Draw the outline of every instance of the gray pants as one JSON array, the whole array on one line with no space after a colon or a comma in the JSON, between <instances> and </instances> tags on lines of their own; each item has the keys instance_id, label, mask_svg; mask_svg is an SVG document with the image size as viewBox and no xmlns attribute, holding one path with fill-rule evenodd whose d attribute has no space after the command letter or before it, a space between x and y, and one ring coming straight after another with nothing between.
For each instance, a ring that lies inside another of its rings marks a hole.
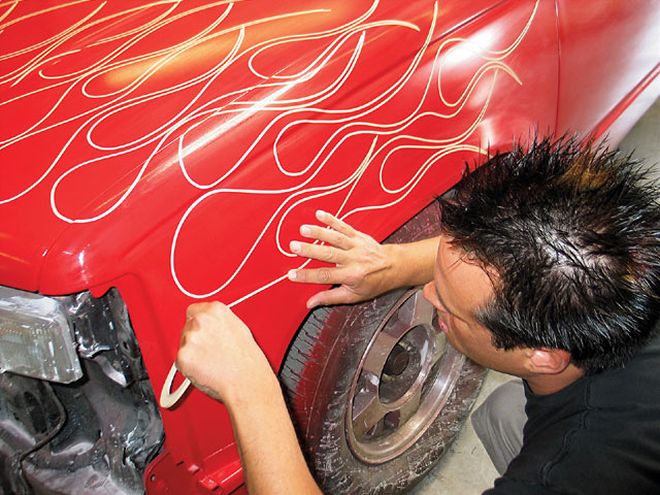
<instances>
[{"instance_id":1,"label":"gray pants","mask_svg":"<svg viewBox=\"0 0 660 495\"><path fill-rule=\"evenodd\" d=\"M501 385L490 394L487 398L474 412L471 419L475 431L500 475L504 473L511 460L519 453L522 446L523 434L523 428L527 418L524 409L526 401L524 394L523 380L517 379Z\"/></svg>"}]
</instances>

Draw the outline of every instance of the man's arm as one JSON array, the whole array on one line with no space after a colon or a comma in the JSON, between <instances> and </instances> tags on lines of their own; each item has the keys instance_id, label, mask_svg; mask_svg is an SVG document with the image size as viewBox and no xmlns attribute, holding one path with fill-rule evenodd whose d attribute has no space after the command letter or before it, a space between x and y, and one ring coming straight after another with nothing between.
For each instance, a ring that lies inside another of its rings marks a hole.
<instances>
[{"instance_id":1,"label":"man's arm","mask_svg":"<svg viewBox=\"0 0 660 495\"><path fill-rule=\"evenodd\" d=\"M321 494L306 465L277 380L266 358L254 340L250 331L225 305L215 302L194 304L189 307L177 358L177 368L201 391L225 404L229 412L238 445L248 490L261 495L298 494ZM327 243L323 245L295 241L291 247L298 255L336 264L329 268L293 270L289 275L292 280L305 283L336 284L335 288L319 292L308 301L308 306L356 302L368 299L398 287L424 284L432 279L438 238L403 245L381 245L369 236L356 230L328 213L317 212L317 219L329 227L301 226L301 234L310 239Z\"/></svg>"},{"instance_id":2,"label":"man's arm","mask_svg":"<svg viewBox=\"0 0 660 495\"><path fill-rule=\"evenodd\" d=\"M321 494L306 465L276 377L264 355L254 340L248 327L224 305L215 302L194 304L189 307L177 358L177 367L195 386L208 395L223 402L229 411L239 450L249 492L262 495Z\"/></svg>"},{"instance_id":3,"label":"man's arm","mask_svg":"<svg viewBox=\"0 0 660 495\"><path fill-rule=\"evenodd\" d=\"M317 219L328 227L304 225L300 228L301 235L316 242L312 243L293 241L290 246L291 251L300 256L334 264L335 267L293 270L289 271L289 279L296 282L338 285L333 288L319 292L310 298L307 303L309 308L321 305L353 303L370 299L398 287L421 285L433 280L433 272L439 237L432 238L408 244L380 244L367 234L360 232L328 213L318 210L316 214ZM317 244L324 241L325 245Z\"/></svg>"}]
</instances>

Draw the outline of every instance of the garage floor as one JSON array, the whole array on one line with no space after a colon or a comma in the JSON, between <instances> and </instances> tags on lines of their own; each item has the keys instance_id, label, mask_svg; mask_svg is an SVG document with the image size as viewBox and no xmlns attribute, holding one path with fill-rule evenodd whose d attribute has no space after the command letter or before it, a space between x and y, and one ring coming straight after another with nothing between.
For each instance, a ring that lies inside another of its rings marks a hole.
<instances>
[{"instance_id":1,"label":"garage floor","mask_svg":"<svg viewBox=\"0 0 660 495\"><path fill-rule=\"evenodd\" d=\"M492 485L497 476L496 471L468 421L447 454L424 481L409 493L416 495L473 495L480 494ZM660 179L660 100L658 100L625 138L620 146L625 151L634 152L634 156L654 165L656 179ZM507 375L491 371L487 376L477 401L478 406L495 387L513 378Z\"/></svg>"}]
</instances>

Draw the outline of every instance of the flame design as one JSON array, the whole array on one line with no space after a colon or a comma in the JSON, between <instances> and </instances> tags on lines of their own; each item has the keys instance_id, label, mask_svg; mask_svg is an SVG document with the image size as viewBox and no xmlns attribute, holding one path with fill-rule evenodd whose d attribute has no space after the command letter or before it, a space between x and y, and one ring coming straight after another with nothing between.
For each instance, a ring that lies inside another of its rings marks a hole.
<instances>
[{"instance_id":1,"label":"flame design","mask_svg":"<svg viewBox=\"0 0 660 495\"><path fill-rule=\"evenodd\" d=\"M198 195L179 219L170 247L170 273L177 290L191 298L204 299L220 294L239 275L253 255L272 235L273 248L282 256L294 258L282 241L282 227L291 213L305 203L332 196L340 198L333 212L342 219L361 211L383 210L404 201L435 164L452 153L465 152L486 155L482 146L466 143L485 118L499 76L522 82L506 62L530 29L538 7L538 0L516 39L503 48L494 49L495 41L452 37L435 44L441 12L437 2L428 8L433 12L427 26L379 16L380 0L374 0L359 14L340 2L333 7L274 13L258 19L243 20L240 4L224 1L199 3L165 0L126 8L103 2L74 1L24 14L20 0L0 4L0 42L16 25L47 22L52 14L68 13L69 24L53 27L51 35L0 52L0 85L10 96L0 102L0 111L37 99L51 102L35 113L27 127L0 136L0 156L57 130L63 137L53 159L35 176L0 194L0 206L18 200L49 180L51 214L69 224L87 224L110 216L129 199L151 169L158 169L167 146L176 144L175 168ZM207 291L187 285L179 253L185 241L186 227L200 209L226 195L273 198L267 217L253 240L222 280ZM372 38L417 32L421 41L403 69L384 91L338 104L338 98L351 92ZM60 203L68 179L125 157L142 157L123 191L106 204L98 204L92 215ZM200 176L194 161L204 149L256 118L261 126L230 161L219 165L215 174ZM167 108L151 130L127 129L114 144L110 142L112 123L157 104ZM466 55L482 61L459 95L446 95L443 82L447 69ZM241 179L240 172L266 149L273 163L269 184L257 188ZM286 145L301 127L323 136L299 163L286 154ZM328 168L354 139L365 139L367 149L354 168L328 174ZM389 172L396 155L413 151L424 153L424 160L402 180L400 172ZM178 402L189 385L187 379L174 393L171 389L176 370L173 364L161 392L161 406L170 407ZM370 175L368 186L385 193L381 202L348 207L357 190ZM443 136L421 128L443 129L443 121L474 114L457 134ZM284 273L230 302L231 307L287 278ZM421 88L412 107L400 103L410 89ZM184 21L195 27L183 36L175 36L177 25ZM77 57L84 53L98 54L91 65L81 65ZM291 59L308 49L303 66ZM291 34L291 23L305 25L299 34ZM382 109L402 108L386 119ZM224 84L231 75L240 75L236 84ZM273 71L272 58L282 60Z\"/></svg>"}]
</instances>

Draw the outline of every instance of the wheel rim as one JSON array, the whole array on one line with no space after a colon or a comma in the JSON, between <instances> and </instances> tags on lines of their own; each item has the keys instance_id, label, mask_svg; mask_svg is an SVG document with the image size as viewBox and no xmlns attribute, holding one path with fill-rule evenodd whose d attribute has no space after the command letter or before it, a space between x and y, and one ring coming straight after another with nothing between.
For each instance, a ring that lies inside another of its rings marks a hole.
<instances>
[{"instance_id":1,"label":"wheel rim","mask_svg":"<svg viewBox=\"0 0 660 495\"><path fill-rule=\"evenodd\" d=\"M346 423L348 443L355 456L368 464L379 464L390 460L400 455L418 440L430 426L446 403L460 375L465 357L447 343L445 334L435 326L435 309L423 296L421 290L412 290L405 294L387 314L373 336L362 357L349 392Z\"/></svg>"}]
</instances>

